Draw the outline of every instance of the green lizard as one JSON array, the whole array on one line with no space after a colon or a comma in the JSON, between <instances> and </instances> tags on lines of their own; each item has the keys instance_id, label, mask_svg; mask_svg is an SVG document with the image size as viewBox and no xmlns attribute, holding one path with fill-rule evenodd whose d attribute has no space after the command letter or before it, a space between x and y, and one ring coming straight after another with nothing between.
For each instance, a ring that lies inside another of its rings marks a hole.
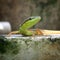
<instances>
[{"instance_id":1,"label":"green lizard","mask_svg":"<svg viewBox=\"0 0 60 60\"><path fill-rule=\"evenodd\" d=\"M34 26L34 25L38 23L41 19L41 17L39 16L31 16L33 17L29 17L28 20L27 18L23 24L20 25L22 26L20 26L18 31L11 32L10 34L20 33L20 34L28 36L35 35L37 33L34 31L32 31L28 29Z\"/></svg>"},{"instance_id":2,"label":"green lizard","mask_svg":"<svg viewBox=\"0 0 60 60\"><path fill-rule=\"evenodd\" d=\"M60 34L60 31L52 30L44 30L38 29L34 31L30 30L29 29L35 25L40 21L41 21L41 17L39 16L31 16L33 17L29 17L28 20L27 18L23 24L20 25L22 26L20 26L18 31L14 31L8 34L9 35L18 33L24 35L28 36L35 35L45 35L56 34Z\"/></svg>"},{"instance_id":3,"label":"green lizard","mask_svg":"<svg viewBox=\"0 0 60 60\"><path fill-rule=\"evenodd\" d=\"M36 24L41 20L41 17L39 16L33 16L35 17L31 17L26 20L21 26L19 29L19 32L24 35L32 35L36 33L28 29L30 28Z\"/></svg>"}]
</instances>

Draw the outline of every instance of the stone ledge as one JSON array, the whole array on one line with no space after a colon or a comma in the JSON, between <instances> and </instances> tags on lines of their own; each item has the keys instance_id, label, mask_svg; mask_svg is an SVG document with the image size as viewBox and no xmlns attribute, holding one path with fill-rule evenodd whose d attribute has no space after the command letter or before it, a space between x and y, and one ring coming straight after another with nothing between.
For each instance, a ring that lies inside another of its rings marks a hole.
<instances>
[{"instance_id":1,"label":"stone ledge","mask_svg":"<svg viewBox=\"0 0 60 60\"><path fill-rule=\"evenodd\" d=\"M28 37L24 37L16 35L13 35L9 37L4 37L0 38L0 59L3 60L60 60L60 35L56 36L58 35L41 36L33 36L35 37L32 36Z\"/></svg>"}]
</instances>

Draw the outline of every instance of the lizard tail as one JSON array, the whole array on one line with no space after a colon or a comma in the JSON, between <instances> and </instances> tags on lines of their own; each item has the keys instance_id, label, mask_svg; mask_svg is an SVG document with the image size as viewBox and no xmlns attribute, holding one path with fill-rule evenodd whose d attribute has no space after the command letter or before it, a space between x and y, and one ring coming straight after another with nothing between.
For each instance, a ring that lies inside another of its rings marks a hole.
<instances>
[{"instance_id":1,"label":"lizard tail","mask_svg":"<svg viewBox=\"0 0 60 60\"><path fill-rule=\"evenodd\" d=\"M41 30L41 32L45 35L56 34L60 34L60 31L54 30Z\"/></svg>"}]
</instances>

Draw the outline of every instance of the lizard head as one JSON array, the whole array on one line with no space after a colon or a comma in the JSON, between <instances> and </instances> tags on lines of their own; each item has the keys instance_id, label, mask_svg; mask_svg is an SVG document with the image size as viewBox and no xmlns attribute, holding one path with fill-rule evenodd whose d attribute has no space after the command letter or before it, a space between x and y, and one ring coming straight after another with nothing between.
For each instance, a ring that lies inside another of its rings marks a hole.
<instances>
[{"instance_id":1,"label":"lizard head","mask_svg":"<svg viewBox=\"0 0 60 60\"><path fill-rule=\"evenodd\" d=\"M35 25L36 24L41 20L41 17L39 16L34 16L27 18L23 24L22 24L20 28L24 29L28 29Z\"/></svg>"}]
</instances>

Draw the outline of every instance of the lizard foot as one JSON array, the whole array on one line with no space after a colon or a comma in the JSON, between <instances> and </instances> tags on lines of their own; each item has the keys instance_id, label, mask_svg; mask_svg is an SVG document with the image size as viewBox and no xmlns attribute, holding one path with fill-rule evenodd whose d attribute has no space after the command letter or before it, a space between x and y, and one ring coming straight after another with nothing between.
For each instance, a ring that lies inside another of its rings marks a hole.
<instances>
[{"instance_id":1,"label":"lizard foot","mask_svg":"<svg viewBox=\"0 0 60 60\"><path fill-rule=\"evenodd\" d=\"M36 35L43 35L42 31L40 29L36 29Z\"/></svg>"}]
</instances>

